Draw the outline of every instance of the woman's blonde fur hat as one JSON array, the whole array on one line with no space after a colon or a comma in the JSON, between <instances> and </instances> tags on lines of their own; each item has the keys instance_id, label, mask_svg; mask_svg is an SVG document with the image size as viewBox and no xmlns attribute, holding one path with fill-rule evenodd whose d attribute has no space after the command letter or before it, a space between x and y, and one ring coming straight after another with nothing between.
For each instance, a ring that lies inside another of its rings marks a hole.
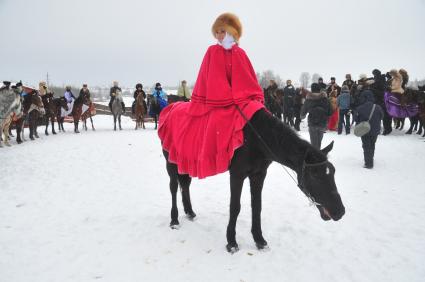
<instances>
[{"instance_id":1,"label":"woman's blonde fur hat","mask_svg":"<svg viewBox=\"0 0 425 282\"><path fill-rule=\"evenodd\" d=\"M216 37L216 33L221 29L223 29L228 33L233 36L236 42L239 42L239 40L242 35L242 25L238 17L235 15L231 13L223 13L216 19L212 27L212 33L214 37Z\"/></svg>"}]
</instances>

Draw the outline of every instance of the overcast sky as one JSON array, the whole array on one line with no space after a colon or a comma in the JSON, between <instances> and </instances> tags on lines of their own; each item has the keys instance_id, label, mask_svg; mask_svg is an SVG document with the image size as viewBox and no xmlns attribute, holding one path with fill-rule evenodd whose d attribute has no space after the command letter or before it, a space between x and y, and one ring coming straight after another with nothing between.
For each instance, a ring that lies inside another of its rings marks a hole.
<instances>
[{"instance_id":1,"label":"overcast sky","mask_svg":"<svg viewBox=\"0 0 425 282\"><path fill-rule=\"evenodd\" d=\"M300 0L288 1L266 0L257 1L245 0L183 0L177 1L153 0L149 1L135 0L68 0L0 0L0 80L21 80L30 85L37 85L39 80L44 80L48 71L52 83L79 85L86 82L90 85L110 85L115 79L122 85L133 86L139 81L148 87L158 81L165 85L177 85L180 80L185 79L194 84L204 54L208 46L216 42L211 33L211 26L216 17L223 12L229 11L238 15L244 27L244 33L239 44L248 54L256 71L273 70L283 78L298 81L301 72L320 73L326 80L335 75L340 83L346 73L352 73L355 80L361 72L370 75L374 67L387 71L392 68L406 68L413 78L425 79L425 0L356 0Z\"/></svg>"}]
</instances>

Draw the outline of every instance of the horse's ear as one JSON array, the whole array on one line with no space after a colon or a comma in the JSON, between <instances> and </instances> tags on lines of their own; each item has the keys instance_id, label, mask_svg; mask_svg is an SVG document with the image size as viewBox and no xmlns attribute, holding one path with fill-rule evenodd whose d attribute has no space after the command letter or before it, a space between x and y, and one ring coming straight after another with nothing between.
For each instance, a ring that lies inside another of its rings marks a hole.
<instances>
[{"instance_id":1,"label":"horse's ear","mask_svg":"<svg viewBox=\"0 0 425 282\"><path fill-rule=\"evenodd\" d=\"M321 150L325 155L329 155L327 154L333 149L334 141L332 141L329 145L322 149Z\"/></svg>"}]
</instances>

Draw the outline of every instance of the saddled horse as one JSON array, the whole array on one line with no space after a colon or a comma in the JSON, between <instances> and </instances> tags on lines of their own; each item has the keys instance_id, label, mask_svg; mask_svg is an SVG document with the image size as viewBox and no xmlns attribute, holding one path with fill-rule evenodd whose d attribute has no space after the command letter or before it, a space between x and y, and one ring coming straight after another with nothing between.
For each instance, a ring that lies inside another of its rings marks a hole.
<instances>
[{"instance_id":1,"label":"saddled horse","mask_svg":"<svg viewBox=\"0 0 425 282\"><path fill-rule=\"evenodd\" d=\"M36 138L39 138L37 130L39 118L43 116L45 112L44 106L41 98L38 94L37 91L33 90L25 96L24 97L23 105L24 107L24 113L28 122L30 133L30 139L33 140Z\"/></svg>"},{"instance_id":2,"label":"saddled horse","mask_svg":"<svg viewBox=\"0 0 425 282\"><path fill-rule=\"evenodd\" d=\"M240 200L244 179L249 178L251 187L252 233L257 249L267 248L267 243L262 234L261 225L261 208L262 204L261 195L268 167L274 161L290 168L297 173L298 187L311 201L318 209L322 220L339 220L346 212L334 180L335 169L326 156L333 146L333 142L321 151L315 148L309 143L301 138L287 126L264 110L259 110L244 127L244 144L235 151L229 167L231 196L230 201L230 216L227 228L227 250L232 253L239 250L236 240L236 223L241 207ZM162 150L167 161L166 166L170 181L170 189L172 197L171 220L170 227L174 228L179 225L177 204L176 200L178 187L180 184L185 214L191 219L196 216L192 208L189 190L192 178L188 175L178 174L178 165L168 162L168 152Z\"/></svg>"},{"instance_id":3,"label":"saddled horse","mask_svg":"<svg viewBox=\"0 0 425 282\"><path fill-rule=\"evenodd\" d=\"M154 119L155 125L155 129L157 129L158 118L161 110L160 108L160 104L158 98L154 95L150 95L149 94L148 99L149 115L153 117Z\"/></svg>"},{"instance_id":4,"label":"saddled horse","mask_svg":"<svg viewBox=\"0 0 425 282\"><path fill-rule=\"evenodd\" d=\"M94 105L91 100L89 95L85 93L83 93L83 112L81 115L81 120L83 124L83 128L86 132L87 130L87 119L90 119L91 124L93 132L95 130L92 117L95 113L95 109Z\"/></svg>"},{"instance_id":5,"label":"saddled horse","mask_svg":"<svg viewBox=\"0 0 425 282\"><path fill-rule=\"evenodd\" d=\"M135 130L139 129L137 128L141 128L145 129L145 126L144 119L146 115L147 111L146 104L144 98L142 94L139 94L137 97L135 107L135 119L136 123Z\"/></svg>"},{"instance_id":6,"label":"saddled horse","mask_svg":"<svg viewBox=\"0 0 425 282\"><path fill-rule=\"evenodd\" d=\"M4 142L6 146L10 146L9 139L9 131L12 120L14 115L17 116L21 115L22 107L20 95L21 88L18 89L20 90L12 89L8 87L4 87L0 89L0 147L2 147L3 134L4 136Z\"/></svg>"},{"instance_id":7,"label":"saddled horse","mask_svg":"<svg viewBox=\"0 0 425 282\"><path fill-rule=\"evenodd\" d=\"M49 135L48 132L49 121L51 122L52 130L52 134L56 134L55 128L54 126L55 118L58 122L58 126L61 119L61 111L62 107L65 111L68 111L68 105L66 99L63 97L58 98L54 98L54 93L46 93L46 94L42 96L42 99L44 107L46 112L45 117L45 135Z\"/></svg>"},{"instance_id":8,"label":"saddled horse","mask_svg":"<svg viewBox=\"0 0 425 282\"><path fill-rule=\"evenodd\" d=\"M114 131L116 131L116 125L118 119L119 129L120 130L122 130L121 123L121 116L123 113L122 102L123 104L123 99L121 91L116 91L115 96L115 98L112 104L112 111L114 122Z\"/></svg>"}]
</instances>

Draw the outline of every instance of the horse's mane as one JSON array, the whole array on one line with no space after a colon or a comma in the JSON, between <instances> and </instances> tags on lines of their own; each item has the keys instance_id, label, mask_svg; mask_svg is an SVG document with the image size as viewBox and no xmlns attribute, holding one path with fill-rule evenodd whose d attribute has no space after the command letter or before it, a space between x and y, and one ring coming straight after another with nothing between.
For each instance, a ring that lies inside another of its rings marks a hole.
<instances>
[{"instance_id":1,"label":"horse's mane","mask_svg":"<svg viewBox=\"0 0 425 282\"><path fill-rule=\"evenodd\" d=\"M325 154L312 146L309 142L303 139L292 129L281 121L264 110L260 110L251 118L253 126L257 129L264 140L274 152L282 150L282 153L288 156L296 154L298 158L303 158L309 163L314 163L326 160L327 158Z\"/></svg>"}]
</instances>

